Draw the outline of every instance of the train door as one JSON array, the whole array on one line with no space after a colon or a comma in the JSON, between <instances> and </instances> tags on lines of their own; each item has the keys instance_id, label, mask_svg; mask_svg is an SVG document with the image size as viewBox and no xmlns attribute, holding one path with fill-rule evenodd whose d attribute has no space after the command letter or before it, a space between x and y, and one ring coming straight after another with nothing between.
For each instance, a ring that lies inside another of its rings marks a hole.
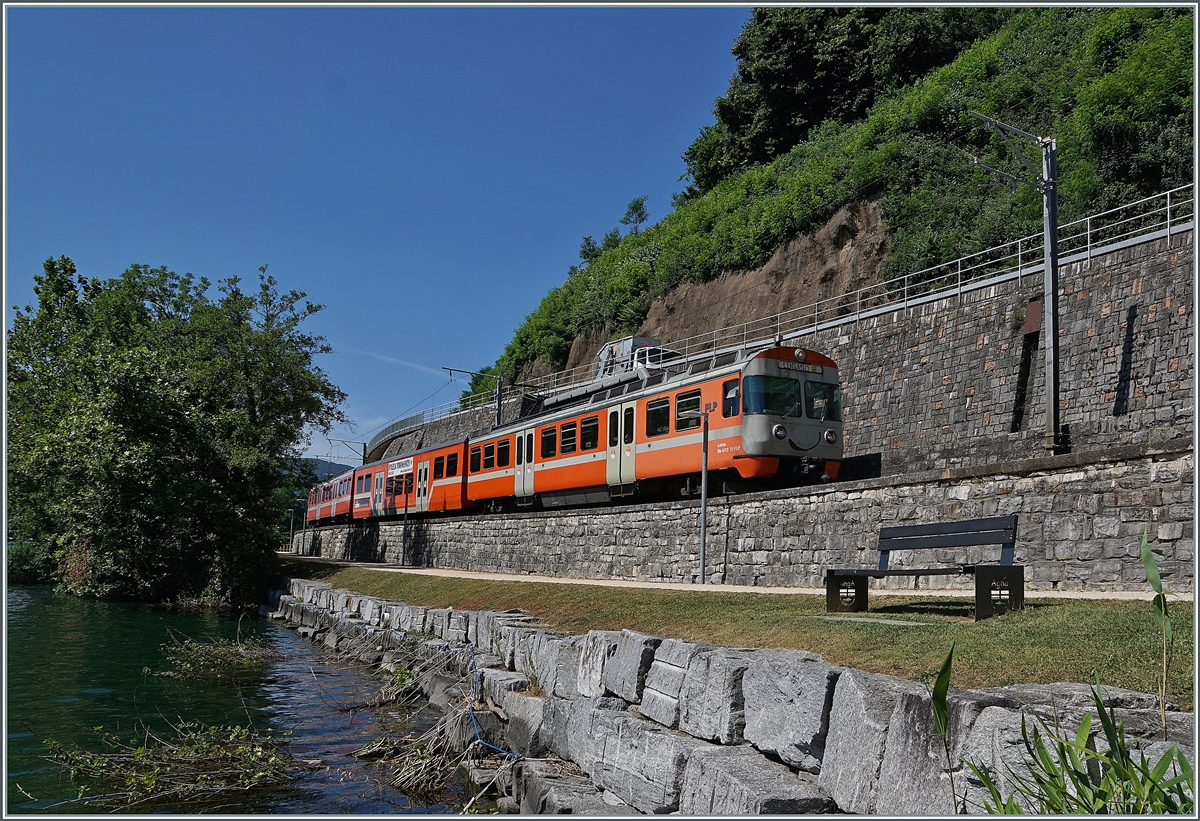
<instances>
[{"instance_id":1,"label":"train door","mask_svg":"<svg viewBox=\"0 0 1200 821\"><path fill-rule=\"evenodd\" d=\"M608 427L607 431L608 453L606 472L608 486L630 486L636 481L634 472L636 448L635 424L636 420L636 402L628 402L608 409Z\"/></svg>"},{"instance_id":2,"label":"train door","mask_svg":"<svg viewBox=\"0 0 1200 821\"><path fill-rule=\"evenodd\" d=\"M421 513L429 510L429 481L430 461L427 460L419 462L417 467L416 490L416 510Z\"/></svg>"},{"instance_id":3,"label":"train door","mask_svg":"<svg viewBox=\"0 0 1200 821\"><path fill-rule=\"evenodd\" d=\"M382 516L384 512L383 504L384 478L385 474L384 471L379 471L369 476L369 481L373 481L374 485L372 490L371 503L372 516Z\"/></svg>"},{"instance_id":4,"label":"train door","mask_svg":"<svg viewBox=\"0 0 1200 821\"><path fill-rule=\"evenodd\" d=\"M534 429L530 428L519 433L516 437L516 444L514 481L514 495L519 499L527 499L534 494Z\"/></svg>"}]
</instances>

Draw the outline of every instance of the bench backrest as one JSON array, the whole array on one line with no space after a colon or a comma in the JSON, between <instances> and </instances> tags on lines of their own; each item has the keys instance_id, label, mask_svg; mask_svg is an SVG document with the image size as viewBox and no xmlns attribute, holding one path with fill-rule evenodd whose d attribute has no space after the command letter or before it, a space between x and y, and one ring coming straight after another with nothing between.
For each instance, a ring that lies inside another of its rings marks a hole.
<instances>
[{"instance_id":1,"label":"bench backrest","mask_svg":"<svg viewBox=\"0 0 1200 821\"><path fill-rule=\"evenodd\" d=\"M879 570L887 570L890 551L1001 544L1000 565L1012 565L1015 543L1017 515L954 522L945 522L921 525L881 528L878 548L880 555Z\"/></svg>"}]
</instances>

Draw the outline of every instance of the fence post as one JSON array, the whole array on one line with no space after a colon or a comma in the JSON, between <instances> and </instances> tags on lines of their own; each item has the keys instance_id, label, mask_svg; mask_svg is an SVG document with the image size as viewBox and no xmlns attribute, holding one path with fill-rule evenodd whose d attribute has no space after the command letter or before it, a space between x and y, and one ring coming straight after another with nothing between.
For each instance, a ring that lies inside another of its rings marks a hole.
<instances>
[{"instance_id":1,"label":"fence post","mask_svg":"<svg viewBox=\"0 0 1200 821\"><path fill-rule=\"evenodd\" d=\"M1091 229L1091 216L1088 216L1086 222L1086 232L1087 254L1087 262L1089 269L1091 264L1092 256Z\"/></svg>"},{"instance_id":2,"label":"fence post","mask_svg":"<svg viewBox=\"0 0 1200 821\"><path fill-rule=\"evenodd\" d=\"M1167 204L1166 207L1166 236L1168 249L1171 245L1171 236L1170 232L1171 216L1171 193L1169 190L1166 195Z\"/></svg>"}]
</instances>

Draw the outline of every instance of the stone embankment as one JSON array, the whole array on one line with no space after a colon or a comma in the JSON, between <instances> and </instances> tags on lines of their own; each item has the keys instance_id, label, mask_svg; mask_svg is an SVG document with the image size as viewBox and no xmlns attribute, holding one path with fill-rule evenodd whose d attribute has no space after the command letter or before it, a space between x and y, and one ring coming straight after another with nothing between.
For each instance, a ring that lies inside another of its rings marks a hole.
<instances>
[{"instance_id":1,"label":"stone embankment","mask_svg":"<svg viewBox=\"0 0 1200 821\"><path fill-rule=\"evenodd\" d=\"M516 755L510 778L496 781L513 795L501 803L525 813L626 814L647 813L722 814L855 812L888 815L940 815L954 812L944 749L935 734L928 690L920 683L829 664L818 654L793 650L733 648L658 637L630 631L592 631L581 637L550 630L522 612L486 612L428 608L363 596L319 582L295 578L271 595L274 615L335 647L343 640L371 638L367 661L389 665L389 650L414 636L422 636L430 656L473 677L473 687L460 687L460 696L489 707L465 711L456 742L462 750L476 738ZM1056 710L1061 726L1073 733L1092 706L1088 688L1074 683L950 691L948 733L956 794L969 813L982 813L983 788L962 762L967 760L990 767L1006 791L1023 768L1021 722L1032 714L1050 720ZM1173 742L1182 746L1191 761L1194 716L1172 709L1166 714L1170 740L1163 743L1157 701L1152 695L1107 688L1106 700L1151 759L1159 759ZM449 701L444 680L428 684L433 698Z\"/></svg>"},{"instance_id":2,"label":"stone embankment","mask_svg":"<svg viewBox=\"0 0 1200 821\"><path fill-rule=\"evenodd\" d=\"M1192 441L1181 439L1157 443L966 468L958 468L717 498L709 501L706 582L766 586L822 586L825 568L876 566L879 527L1017 514L1018 528L1015 562L1024 566L1027 591L1119 591L1148 589L1139 549L1145 532L1168 587L1177 592L1193 591L1194 534ZM599 579L698 582L701 575L699 556L700 505L696 500L499 515L480 515L344 524L296 532L291 552L309 556L490 572ZM979 548L947 548L932 558L942 564L976 563L986 558ZM923 577L920 586L970 588L971 578ZM912 586L912 576L883 580L887 587Z\"/></svg>"}]
</instances>

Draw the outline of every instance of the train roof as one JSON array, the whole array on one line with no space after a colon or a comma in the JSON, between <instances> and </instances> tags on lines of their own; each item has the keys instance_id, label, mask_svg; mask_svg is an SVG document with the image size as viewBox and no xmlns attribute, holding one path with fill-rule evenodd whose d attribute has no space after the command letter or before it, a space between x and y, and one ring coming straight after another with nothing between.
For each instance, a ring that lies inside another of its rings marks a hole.
<instances>
[{"instance_id":1,"label":"train roof","mask_svg":"<svg viewBox=\"0 0 1200 821\"><path fill-rule=\"evenodd\" d=\"M402 459L416 456L436 450L461 444L467 441L467 437L461 437L457 439L442 442L412 451L408 451L358 466L354 471L381 466Z\"/></svg>"},{"instance_id":2,"label":"train roof","mask_svg":"<svg viewBox=\"0 0 1200 821\"><path fill-rule=\"evenodd\" d=\"M807 348L792 346L772 346L758 349L734 349L714 352L706 356L677 360L652 369L641 367L634 370L608 376L546 398L538 411L500 426L490 426L472 432L470 439L501 435L535 425L546 424L605 406L611 400L621 396L640 397L647 394L678 389L717 377L737 372L748 361L759 358L782 359L781 353L785 351L804 351L802 359L793 352L785 358L836 370L836 363L825 355Z\"/></svg>"}]
</instances>

